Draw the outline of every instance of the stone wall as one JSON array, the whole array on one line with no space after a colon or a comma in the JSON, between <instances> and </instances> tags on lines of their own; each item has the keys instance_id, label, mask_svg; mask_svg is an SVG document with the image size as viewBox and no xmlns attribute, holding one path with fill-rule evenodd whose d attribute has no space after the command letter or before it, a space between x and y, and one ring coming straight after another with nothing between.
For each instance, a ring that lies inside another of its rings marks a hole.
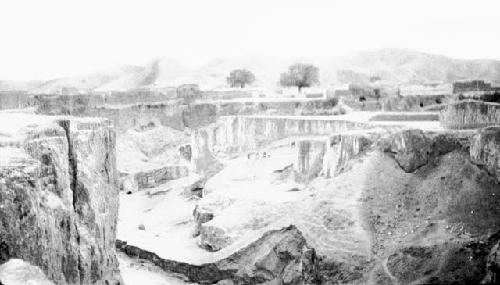
<instances>
[{"instance_id":1,"label":"stone wall","mask_svg":"<svg viewBox=\"0 0 500 285\"><path fill-rule=\"evenodd\" d=\"M201 91L201 98L204 100L227 100L239 98L252 98L253 96L251 92L250 91L242 90L209 90L205 91Z\"/></svg>"},{"instance_id":2,"label":"stone wall","mask_svg":"<svg viewBox=\"0 0 500 285\"><path fill-rule=\"evenodd\" d=\"M1 120L11 120L11 126L2 126L0 144L0 264L12 258L22 259L42 269L46 276L57 284L119 284L120 278L114 247L118 212L118 193L115 154L115 134L108 121L85 119L62 119L55 117L1 114Z\"/></svg>"},{"instance_id":3,"label":"stone wall","mask_svg":"<svg viewBox=\"0 0 500 285\"><path fill-rule=\"evenodd\" d=\"M129 129L137 128L139 129L152 126L165 126L181 130L187 127L194 129L215 122L217 114L215 105L209 104L194 104L186 105L176 101L166 102L146 103L127 105L104 105L104 99L96 96L80 95L72 96L48 96L36 97L38 106L37 113L51 115L67 115L80 116L101 117L109 119L114 123L116 131L120 133L124 132Z\"/></svg>"},{"instance_id":4,"label":"stone wall","mask_svg":"<svg viewBox=\"0 0 500 285\"><path fill-rule=\"evenodd\" d=\"M9 109L16 109L25 108L31 106L35 104L34 100L31 95L30 96L27 92L17 91L7 91L5 92L0 92L0 110Z\"/></svg>"},{"instance_id":5,"label":"stone wall","mask_svg":"<svg viewBox=\"0 0 500 285\"><path fill-rule=\"evenodd\" d=\"M185 108L185 105L179 105L172 103L156 103L154 104L141 104L122 107L98 107L90 109L86 112L86 116L102 117L110 119L113 122L118 133L122 133L130 129L138 128L136 129L150 128L156 126L166 126L180 130L184 129L185 125L183 118L183 112Z\"/></svg>"},{"instance_id":6,"label":"stone wall","mask_svg":"<svg viewBox=\"0 0 500 285\"><path fill-rule=\"evenodd\" d=\"M242 115L264 114L283 115L337 115L340 111L337 106L339 101L335 98L331 98L329 99L311 99L307 100L301 99L273 100L253 101L244 102L238 101L229 102L231 101L214 102L210 103L217 106L217 112L219 116Z\"/></svg>"},{"instance_id":7,"label":"stone wall","mask_svg":"<svg viewBox=\"0 0 500 285\"><path fill-rule=\"evenodd\" d=\"M477 101L463 101L447 105L441 112L440 117L440 122L443 127L450 129L467 129L480 128L488 126L500 124L500 104L494 103L489 103Z\"/></svg>"},{"instance_id":8,"label":"stone wall","mask_svg":"<svg viewBox=\"0 0 500 285\"><path fill-rule=\"evenodd\" d=\"M354 96L345 96L340 98L341 101L352 109L366 111L424 111L431 107L449 102L451 100L451 96L445 95L408 95L406 96L398 96L384 97L377 99L372 97Z\"/></svg>"}]
</instances>

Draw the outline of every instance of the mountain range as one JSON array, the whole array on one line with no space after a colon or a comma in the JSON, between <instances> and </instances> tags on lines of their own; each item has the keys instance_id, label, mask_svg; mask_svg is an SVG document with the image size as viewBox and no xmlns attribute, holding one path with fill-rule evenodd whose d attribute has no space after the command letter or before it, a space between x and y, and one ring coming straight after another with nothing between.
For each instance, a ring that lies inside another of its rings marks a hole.
<instances>
[{"instance_id":1,"label":"mountain range","mask_svg":"<svg viewBox=\"0 0 500 285\"><path fill-rule=\"evenodd\" d=\"M289 65L298 62L312 63L319 67L321 85L325 87L348 83L366 83L375 78L385 83L394 85L405 84L450 83L457 80L480 79L491 81L500 81L500 61L487 59L472 60L468 59L458 59L406 49L381 49L355 53L346 56L327 58L298 58L286 60L260 57L250 57L218 59L203 65L195 67L187 66L180 61L167 58L157 58L142 66L127 65L80 76L56 78L51 80L15 81L0 81L0 91L27 91L31 93L44 94L59 92L62 88L68 88L82 92L93 91L123 91L140 88L154 88L173 87L182 84L197 83L203 89L227 88L226 78L232 69L247 68L255 74L256 80L253 85L257 87L270 88L276 87L280 74L285 71Z\"/></svg>"}]
</instances>

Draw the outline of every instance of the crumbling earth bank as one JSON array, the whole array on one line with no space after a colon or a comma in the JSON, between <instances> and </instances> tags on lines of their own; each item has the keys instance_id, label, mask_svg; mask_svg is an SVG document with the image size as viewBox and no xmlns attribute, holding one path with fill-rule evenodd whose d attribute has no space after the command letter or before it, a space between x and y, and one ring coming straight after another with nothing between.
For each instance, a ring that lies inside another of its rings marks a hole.
<instances>
[{"instance_id":1,"label":"crumbling earth bank","mask_svg":"<svg viewBox=\"0 0 500 285\"><path fill-rule=\"evenodd\" d=\"M42 269L48 278L58 284L121 284L114 247L118 209L118 193L115 154L115 134L108 121L93 119L72 119L37 116L26 117L20 116L19 119L27 123L0 132L0 150L2 157L0 164L0 264L12 258L22 259ZM9 118L14 123L17 118Z\"/></svg>"},{"instance_id":2,"label":"crumbling earth bank","mask_svg":"<svg viewBox=\"0 0 500 285\"><path fill-rule=\"evenodd\" d=\"M309 248L301 232L294 226L289 226L284 228L267 232L260 238L248 246L217 262L195 265L164 259L153 253L117 240L117 248L130 256L148 260L166 271L185 275L190 281L202 284L238 284L242 285L265 284L318 284L318 261L314 249Z\"/></svg>"},{"instance_id":3,"label":"crumbling earth bank","mask_svg":"<svg viewBox=\"0 0 500 285\"><path fill-rule=\"evenodd\" d=\"M369 181L362 198L364 202L363 210L373 237L372 250L381 260L387 276L394 282L402 284L498 284L498 246L500 227L500 187L495 176L496 172L492 167L496 162L495 139L499 133L497 129L491 127L476 132L435 134L418 131L405 131L391 136L392 147L385 148L386 153L374 156L380 168L372 169L372 177L378 176L384 178Z\"/></svg>"},{"instance_id":4,"label":"crumbling earth bank","mask_svg":"<svg viewBox=\"0 0 500 285\"><path fill-rule=\"evenodd\" d=\"M486 168L489 173L495 177L500 183L500 126L491 126L483 129L473 138L470 151L472 161L476 164L480 165Z\"/></svg>"},{"instance_id":5,"label":"crumbling earth bank","mask_svg":"<svg viewBox=\"0 0 500 285\"><path fill-rule=\"evenodd\" d=\"M320 284L463 284L495 283L498 278L498 233L500 229L500 188L493 171L486 165L494 165L496 131L490 128L479 131L455 132L445 131L427 132L419 130L402 130L360 135L344 134L340 136L340 142L335 150L339 154L324 159L333 161L343 171L333 171L332 184L325 183L326 190L311 190L311 198L304 198L293 204L293 212L282 212L284 217L289 215L317 253L315 283ZM212 210L199 207L195 210L195 219L203 231L217 224L217 219L231 212L223 207ZM340 154L358 148L348 138L363 139L362 148L338 163ZM344 212L336 214L341 205L328 203L356 191L361 192L359 196L346 197ZM231 225L218 223L221 227L231 231L244 223L244 219L239 217ZM253 212L266 212L265 206L256 204ZM209 250L218 250L211 245L223 245L219 240L210 243ZM269 214L261 224L277 218ZM476 155L482 163L478 163L474 157L476 152L485 153ZM349 246L354 240L356 245L351 252ZM365 234L369 240L358 239ZM315 221L335 221L321 224ZM306 203L310 200L316 208ZM343 226L341 216L346 221ZM363 250L367 245L369 252Z\"/></svg>"}]
</instances>

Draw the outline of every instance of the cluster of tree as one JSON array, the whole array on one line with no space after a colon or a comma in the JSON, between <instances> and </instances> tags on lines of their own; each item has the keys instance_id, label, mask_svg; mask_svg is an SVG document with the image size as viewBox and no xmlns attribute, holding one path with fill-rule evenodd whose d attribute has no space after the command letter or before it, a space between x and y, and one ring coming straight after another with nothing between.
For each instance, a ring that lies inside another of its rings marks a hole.
<instances>
[{"instance_id":1,"label":"cluster of tree","mask_svg":"<svg viewBox=\"0 0 500 285\"><path fill-rule=\"evenodd\" d=\"M309 87L319 83L319 70L315 65L309 64L298 63L290 66L287 72L282 73L280 76L280 85L284 87L297 87L300 94L303 87ZM247 85L252 84L255 80L255 76L251 71L244 69L237 69L232 71L227 79L228 84L232 87L239 87L243 88Z\"/></svg>"},{"instance_id":2,"label":"cluster of tree","mask_svg":"<svg viewBox=\"0 0 500 285\"><path fill-rule=\"evenodd\" d=\"M250 84L254 82L255 78L254 74L250 71L245 69L237 69L232 71L227 79L228 84L232 87L239 87L244 88L246 84Z\"/></svg>"}]
</instances>

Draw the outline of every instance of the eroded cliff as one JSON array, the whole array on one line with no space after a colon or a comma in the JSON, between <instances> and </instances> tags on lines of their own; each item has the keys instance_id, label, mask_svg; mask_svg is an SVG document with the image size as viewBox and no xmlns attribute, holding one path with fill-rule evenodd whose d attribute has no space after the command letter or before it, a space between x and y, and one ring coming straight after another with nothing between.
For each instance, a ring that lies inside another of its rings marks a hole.
<instances>
[{"instance_id":1,"label":"eroded cliff","mask_svg":"<svg viewBox=\"0 0 500 285\"><path fill-rule=\"evenodd\" d=\"M36 116L25 114L0 114L0 120L10 124L3 124L0 134L0 264L14 258L21 259L41 268L48 278L58 284L120 284L120 279L117 260L115 256L115 243L118 207L118 193L115 152L115 133L107 120Z\"/></svg>"},{"instance_id":2,"label":"eroded cliff","mask_svg":"<svg viewBox=\"0 0 500 285\"><path fill-rule=\"evenodd\" d=\"M441 112L440 117L440 122L443 127L451 129L471 129L485 127L500 124L500 104L494 103L490 103L479 101L461 101L447 105Z\"/></svg>"}]
</instances>

